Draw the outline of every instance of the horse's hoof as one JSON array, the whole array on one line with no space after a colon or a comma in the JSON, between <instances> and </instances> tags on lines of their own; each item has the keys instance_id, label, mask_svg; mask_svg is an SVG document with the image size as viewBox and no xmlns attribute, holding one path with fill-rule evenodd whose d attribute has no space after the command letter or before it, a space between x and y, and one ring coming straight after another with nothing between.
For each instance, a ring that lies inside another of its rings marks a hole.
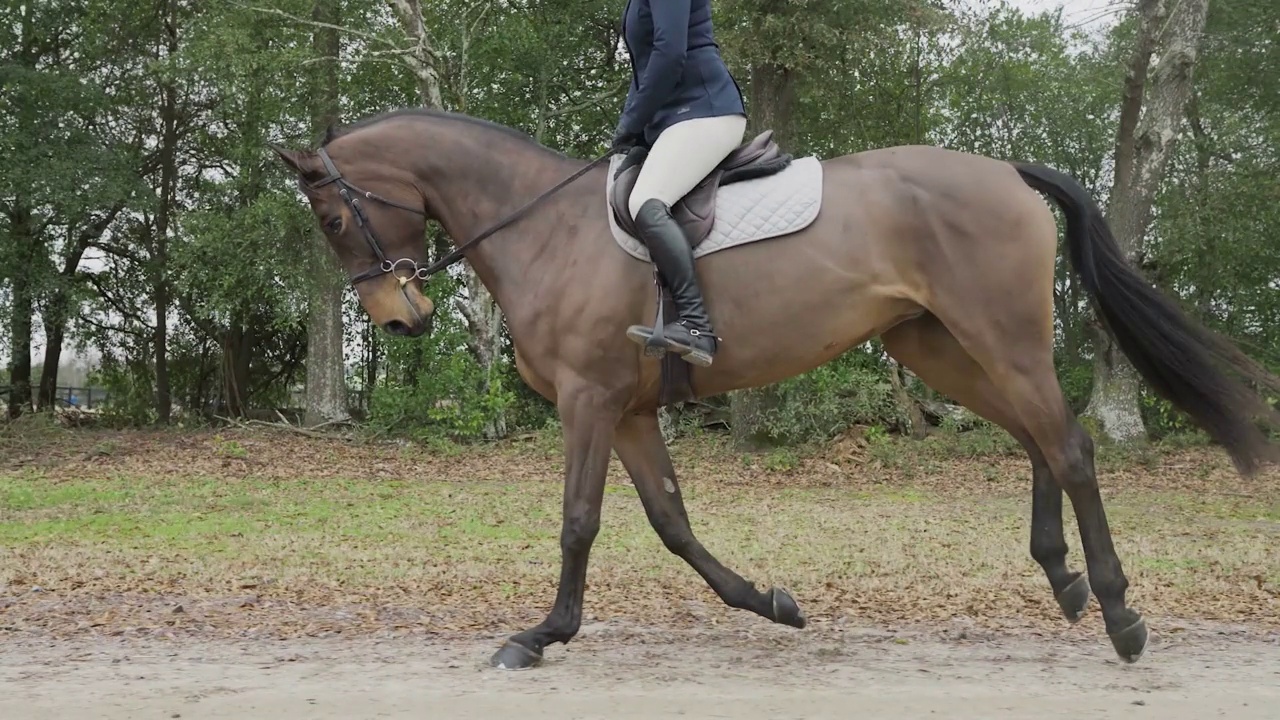
<instances>
[{"instance_id":1,"label":"horse's hoof","mask_svg":"<svg viewBox=\"0 0 1280 720\"><path fill-rule=\"evenodd\" d=\"M1066 619L1073 624L1080 620L1085 613L1089 602L1091 591L1087 578L1084 574L1079 574L1077 578L1065 588L1062 592L1057 595L1056 599Z\"/></svg>"},{"instance_id":2,"label":"horse's hoof","mask_svg":"<svg viewBox=\"0 0 1280 720\"><path fill-rule=\"evenodd\" d=\"M515 642L509 640L490 658L490 666L502 670L523 670L532 668L540 664L543 658L542 654L533 651Z\"/></svg>"},{"instance_id":3,"label":"horse's hoof","mask_svg":"<svg viewBox=\"0 0 1280 720\"><path fill-rule=\"evenodd\" d=\"M1144 654L1148 644L1149 638L1148 630L1144 620L1139 616L1137 620L1123 630L1109 636L1117 653L1124 662L1132 664L1138 661Z\"/></svg>"},{"instance_id":4,"label":"horse's hoof","mask_svg":"<svg viewBox=\"0 0 1280 720\"><path fill-rule=\"evenodd\" d=\"M771 597L773 616L773 620L778 623L801 629L806 626L806 618L796 602L787 591L776 587L771 589Z\"/></svg>"}]
</instances>

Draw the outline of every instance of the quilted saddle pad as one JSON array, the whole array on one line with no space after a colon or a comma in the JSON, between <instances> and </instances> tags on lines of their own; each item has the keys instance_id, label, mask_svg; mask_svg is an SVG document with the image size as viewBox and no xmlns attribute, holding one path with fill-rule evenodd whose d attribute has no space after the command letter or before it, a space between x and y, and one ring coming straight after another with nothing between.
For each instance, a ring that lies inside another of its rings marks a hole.
<instances>
[{"instance_id":1,"label":"quilted saddle pad","mask_svg":"<svg viewBox=\"0 0 1280 720\"><path fill-rule=\"evenodd\" d=\"M740 245L794 233L807 227L817 218L821 207L823 172L822 164L814 155L793 160L787 168L773 175L737 182L718 188L716 197L715 220L711 232L694 250L695 258ZM626 158L622 154L611 158L606 184L605 194L601 197L614 239L627 253L640 260L650 261L648 251L640 240L622 230L617 224L609 207L608 199L617 165Z\"/></svg>"}]
</instances>

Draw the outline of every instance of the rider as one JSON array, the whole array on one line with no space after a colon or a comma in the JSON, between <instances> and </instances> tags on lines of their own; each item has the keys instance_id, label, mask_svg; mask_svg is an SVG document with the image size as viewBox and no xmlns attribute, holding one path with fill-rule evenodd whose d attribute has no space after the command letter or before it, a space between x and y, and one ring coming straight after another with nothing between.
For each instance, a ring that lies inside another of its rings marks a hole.
<instances>
[{"instance_id":1,"label":"rider","mask_svg":"<svg viewBox=\"0 0 1280 720\"><path fill-rule=\"evenodd\" d=\"M685 360L704 367L710 365L718 347L696 278L692 248L669 210L711 172L743 139L747 123L742 92L723 61L713 37L710 0L628 0L623 16L622 34L632 63L633 77L613 142L614 150L624 152L637 145L650 147L629 199L629 211L660 275L670 289L680 319L663 327L667 348L679 352ZM627 335L642 345L653 331L646 327L644 336Z\"/></svg>"}]
</instances>

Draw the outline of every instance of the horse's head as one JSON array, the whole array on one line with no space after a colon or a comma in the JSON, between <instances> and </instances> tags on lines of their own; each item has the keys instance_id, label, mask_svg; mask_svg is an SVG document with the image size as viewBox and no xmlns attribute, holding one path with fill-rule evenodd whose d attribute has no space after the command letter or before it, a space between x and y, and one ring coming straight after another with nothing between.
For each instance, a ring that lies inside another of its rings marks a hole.
<instances>
[{"instance_id":1,"label":"horse's head","mask_svg":"<svg viewBox=\"0 0 1280 720\"><path fill-rule=\"evenodd\" d=\"M409 175L363 153L344 151L340 141L318 151L291 150L271 145L278 157L297 174L299 184L340 264L348 274L362 306L374 323L392 335L419 336L426 331L435 306L423 291L425 251L424 243L425 221L424 201Z\"/></svg>"}]
</instances>

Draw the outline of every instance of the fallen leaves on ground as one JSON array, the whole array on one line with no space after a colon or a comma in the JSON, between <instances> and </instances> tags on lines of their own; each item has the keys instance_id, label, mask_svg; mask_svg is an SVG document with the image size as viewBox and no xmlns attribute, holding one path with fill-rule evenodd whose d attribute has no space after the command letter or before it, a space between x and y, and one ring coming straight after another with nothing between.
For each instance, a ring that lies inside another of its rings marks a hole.
<instances>
[{"instance_id":1,"label":"fallen leaves on ground","mask_svg":"<svg viewBox=\"0 0 1280 720\"><path fill-rule=\"evenodd\" d=\"M0 537L12 549L0 559L0 631L74 634L314 636L338 633L513 632L541 621L557 590L562 462L558 447L544 438L449 449L304 437L287 432L222 429L193 431L64 431L34 442L2 438ZM1042 574L1026 552L1031 474L1025 457L997 455L957 460L845 438L817 453L795 456L781 470L764 455L743 456L713 438L676 442L673 451L695 532L719 560L765 589L774 583L790 588L814 625L936 623L966 618L979 627L1103 633L1095 600L1081 626L1067 630ZM1219 451L1202 449L1148 456L1143 464L1114 465L1098 472L1112 527L1130 582L1129 602L1153 618L1194 618L1280 627L1280 476L1240 479ZM588 621L621 618L674 627L733 623L745 613L725 608L693 570L662 548L616 458L611 465L602 531L591 557L585 608ZM1069 505L1065 521L1072 568L1084 567Z\"/></svg>"}]
</instances>

